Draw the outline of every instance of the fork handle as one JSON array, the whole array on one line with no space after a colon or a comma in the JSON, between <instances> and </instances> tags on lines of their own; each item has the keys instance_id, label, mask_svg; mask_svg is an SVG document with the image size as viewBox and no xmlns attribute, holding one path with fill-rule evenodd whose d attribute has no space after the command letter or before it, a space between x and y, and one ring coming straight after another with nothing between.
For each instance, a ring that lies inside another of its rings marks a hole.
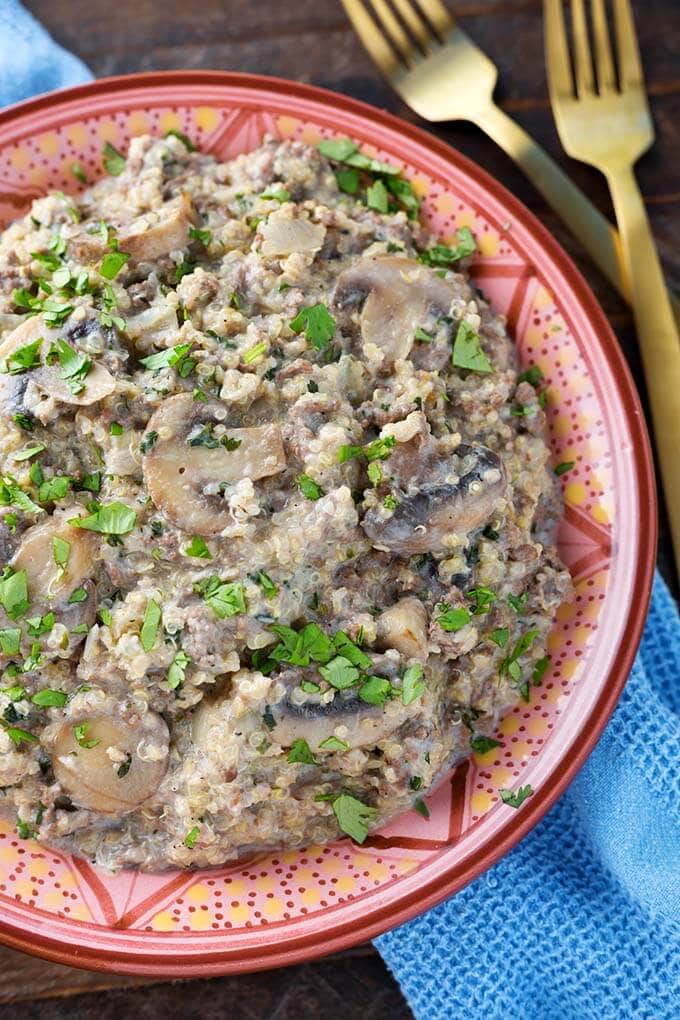
<instances>
[{"instance_id":1,"label":"fork handle","mask_svg":"<svg viewBox=\"0 0 680 1020\"><path fill-rule=\"evenodd\" d=\"M632 167L610 170L607 175L621 236L623 256L633 293L633 307L648 396L654 425L655 442L668 513L677 568L680 574L680 337L675 323L661 266L641 194Z\"/></svg>"},{"instance_id":2,"label":"fork handle","mask_svg":"<svg viewBox=\"0 0 680 1020\"><path fill-rule=\"evenodd\" d=\"M469 118L498 144L514 162L518 164L537 189L577 237L603 273L629 304L633 304L633 294L621 248L621 240L618 232L562 170L554 160L513 120L491 101L486 107L471 111ZM680 324L680 301L671 297L676 321Z\"/></svg>"}]
</instances>

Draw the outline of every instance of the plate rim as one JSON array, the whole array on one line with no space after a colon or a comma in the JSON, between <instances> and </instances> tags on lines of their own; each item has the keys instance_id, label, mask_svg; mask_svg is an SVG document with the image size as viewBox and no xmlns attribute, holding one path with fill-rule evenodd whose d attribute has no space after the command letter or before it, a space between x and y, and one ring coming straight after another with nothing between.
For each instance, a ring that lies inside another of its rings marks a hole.
<instances>
[{"instance_id":1,"label":"plate rim","mask_svg":"<svg viewBox=\"0 0 680 1020\"><path fill-rule=\"evenodd\" d=\"M587 723L573 740L569 754L557 763L541 787L541 797L529 800L519 815L514 815L497 836L456 866L454 875L448 869L393 903L375 905L359 923L354 919L287 939L274 936L268 945L255 938L253 947L173 953L171 958L155 951L73 944L49 933L50 922L39 919L31 932L19 923L0 916L0 943L55 962L98 971L167 977L221 975L266 969L299 963L350 947L393 928L427 911L474 880L514 847L543 818L581 769L604 729L621 694L640 643L651 592L657 540L657 503L651 447L641 404L629 367L605 314L579 269L555 238L520 200L475 162L428 131L382 109L330 89L266 75L216 70L170 70L113 76L36 96L0 110L0 128L68 102L114 95L132 88L206 86L275 92L325 106L335 105L354 115L371 120L429 150L473 178L479 186L507 208L556 262L584 313L597 332L619 403L633 441L633 457L636 469L636 506L638 557L632 582L636 595L627 608L625 627L627 640L612 662L608 678L590 713Z\"/></svg>"}]
</instances>

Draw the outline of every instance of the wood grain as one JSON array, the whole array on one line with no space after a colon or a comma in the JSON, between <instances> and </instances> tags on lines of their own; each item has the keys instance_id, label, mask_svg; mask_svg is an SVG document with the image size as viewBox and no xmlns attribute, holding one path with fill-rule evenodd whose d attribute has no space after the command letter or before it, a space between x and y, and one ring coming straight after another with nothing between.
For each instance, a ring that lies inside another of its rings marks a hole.
<instances>
[{"instance_id":1,"label":"wood grain","mask_svg":"<svg viewBox=\"0 0 680 1020\"><path fill-rule=\"evenodd\" d=\"M418 121L380 78L346 20L339 0L296 0L291 5L275 0L202 0L199 4L176 0L24 0L60 43L79 55L98 76L154 69L216 68L277 75L321 85L386 108L411 121ZM49 964L0 948L0 1002L18 1004L4 1008L3 1016L113 1020L121 1016L156 1017L165 1012L184 1017L300 1018L343 1016L343 1020L371 1020L382 1016L397 1020L411 1016L393 980L369 946L328 960L261 975L151 986L142 979L108 977ZM449 0L449 8L499 67L498 98L502 107L544 146L608 216L612 210L603 177L590 168L570 160L561 149L550 112L543 66L541 0ZM639 162L639 178L670 285L680 294L680 188L677 171L680 160L680 64L680 4L675 0L633 0L657 136L656 147ZM574 258L600 300L618 336L640 389L643 385L631 313L590 263L585 253L514 166L495 146L470 125L454 123L427 128L466 154L499 179L533 211ZM678 595L666 526L662 517L659 565Z\"/></svg>"}]
</instances>

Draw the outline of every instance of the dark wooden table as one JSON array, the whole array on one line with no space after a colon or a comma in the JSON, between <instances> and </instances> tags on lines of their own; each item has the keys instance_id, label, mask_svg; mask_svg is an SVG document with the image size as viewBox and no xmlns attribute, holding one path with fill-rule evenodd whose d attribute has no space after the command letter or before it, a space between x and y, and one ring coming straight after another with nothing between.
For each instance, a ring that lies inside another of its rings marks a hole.
<instances>
[{"instance_id":1,"label":"dark wooden table","mask_svg":"<svg viewBox=\"0 0 680 1020\"><path fill-rule=\"evenodd\" d=\"M80 56L98 76L153 69L218 68L278 75L321 85L391 110L408 120L417 119L381 80L350 27L338 0L199 0L25 0L28 6L62 44ZM337 957L268 974L152 986L132 978L113 978L55 966L0 948L0 1001L4 1016L110 1020L133 1015L142 1020L164 1014L204 1020L226 1016L247 1020L342 1017L346 1020L401 1020L411 1015L399 991L377 954L368 946ZM608 216L612 213L604 179L592 169L569 160L560 148L549 107L543 66L541 0L448 0L452 11L500 69L500 104L553 155ZM680 184L678 179L680 106L680 3L676 0L633 0L657 133L657 145L639 164L639 177L670 284L680 294ZM607 313L642 390L643 384L631 315L578 245L511 162L472 126L456 123L437 128L435 133L482 165L517 195L547 225L582 269ZM678 596L665 520L662 513L659 564Z\"/></svg>"}]
</instances>

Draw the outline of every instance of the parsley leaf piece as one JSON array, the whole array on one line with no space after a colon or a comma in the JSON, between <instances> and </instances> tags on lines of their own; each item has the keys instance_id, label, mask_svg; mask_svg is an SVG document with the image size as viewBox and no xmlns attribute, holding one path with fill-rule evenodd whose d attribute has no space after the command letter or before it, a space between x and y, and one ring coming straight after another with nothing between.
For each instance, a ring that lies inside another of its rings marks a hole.
<instances>
[{"instance_id":1,"label":"parsley leaf piece","mask_svg":"<svg viewBox=\"0 0 680 1020\"><path fill-rule=\"evenodd\" d=\"M12 476L4 475L0 482L0 505L15 505L20 509L28 513L45 513L44 509L36 504L20 486L16 482Z\"/></svg>"},{"instance_id":2,"label":"parsley leaf piece","mask_svg":"<svg viewBox=\"0 0 680 1020\"><path fill-rule=\"evenodd\" d=\"M39 500L42 502L48 502L60 500L65 496L71 487L72 479L68 476L56 476L40 483L39 490Z\"/></svg>"},{"instance_id":3,"label":"parsley leaf piece","mask_svg":"<svg viewBox=\"0 0 680 1020\"><path fill-rule=\"evenodd\" d=\"M81 393L85 388L85 378L92 367L92 360L72 347L62 339L58 339L48 352L48 362L57 357L61 368L61 377L66 380L73 394Z\"/></svg>"},{"instance_id":4,"label":"parsley leaf piece","mask_svg":"<svg viewBox=\"0 0 680 1020\"><path fill-rule=\"evenodd\" d=\"M536 661L532 673L532 682L534 686L539 686L543 679L550 664L550 656L546 655Z\"/></svg>"},{"instance_id":5,"label":"parsley leaf piece","mask_svg":"<svg viewBox=\"0 0 680 1020\"><path fill-rule=\"evenodd\" d=\"M46 688L35 693L31 698L31 702L39 707L54 707L61 708L65 705L68 698L67 693L60 690Z\"/></svg>"},{"instance_id":6,"label":"parsley leaf piece","mask_svg":"<svg viewBox=\"0 0 680 1020\"><path fill-rule=\"evenodd\" d=\"M189 229L189 236L194 239L199 241L206 247L212 242L212 232L207 229L190 226Z\"/></svg>"},{"instance_id":7,"label":"parsley leaf piece","mask_svg":"<svg viewBox=\"0 0 680 1020\"><path fill-rule=\"evenodd\" d=\"M507 594L507 602L514 610L518 615L522 615L525 612L526 606L529 596L529 592L525 592L518 596L511 594Z\"/></svg>"},{"instance_id":8,"label":"parsley leaf piece","mask_svg":"<svg viewBox=\"0 0 680 1020\"><path fill-rule=\"evenodd\" d=\"M365 670L372 667L372 661L362 650L356 643L352 641L344 631L337 631L333 639L333 644L337 654L343 657L355 666Z\"/></svg>"},{"instance_id":9,"label":"parsley leaf piece","mask_svg":"<svg viewBox=\"0 0 680 1020\"><path fill-rule=\"evenodd\" d=\"M418 259L425 264L434 267L448 267L451 263L473 254L476 250L476 245L473 235L468 227L463 227L457 231L458 244L454 247L439 244L419 254Z\"/></svg>"},{"instance_id":10,"label":"parsley leaf piece","mask_svg":"<svg viewBox=\"0 0 680 1020\"><path fill-rule=\"evenodd\" d=\"M281 203L289 201L291 197L290 191L284 188L280 188L275 190L267 190L260 195L261 199L275 200Z\"/></svg>"},{"instance_id":11,"label":"parsley leaf piece","mask_svg":"<svg viewBox=\"0 0 680 1020\"><path fill-rule=\"evenodd\" d=\"M367 188L366 199L368 207L384 214L388 213L388 192L382 180L378 179Z\"/></svg>"},{"instance_id":12,"label":"parsley leaf piece","mask_svg":"<svg viewBox=\"0 0 680 1020\"><path fill-rule=\"evenodd\" d=\"M541 369L538 365L534 365L517 376L517 382L520 383L524 381L529 382L532 386L537 387L545 378Z\"/></svg>"},{"instance_id":13,"label":"parsley leaf piece","mask_svg":"<svg viewBox=\"0 0 680 1020\"><path fill-rule=\"evenodd\" d=\"M71 163L70 170L72 174L79 182L83 184L87 184L87 179L85 171L81 163L77 161L73 161L75 162Z\"/></svg>"},{"instance_id":14,"label":"parsley leaf piece","mask_svg":"<svg viewBox=\"0 0 680 1020\"><path fill-rule=\"evenodd\" d=\"M195 826L185 835L183 842L185 846L189 849L193 849L195 846L197 841L200 834L200 826Z\"/></svg>"},{"instance_id":15,"label":"parsley leaf piece","mask_svg":"<svg viewBox=\"0 0 680 1020\"><path fill-rule=\"evenodd\" d=\"M88 738L88 723L82 723L74 726L73 729L75 739L79 746L87 749L91 749L98 745L101 742L99 738Z\"/></svg>"},{"instance_id":16,"label":"parsley leaf piece","mask_svg":"<svg viewBox=\"0 0 680 1020\"><path fill-rule=\"evenodd\" d=\"M289 324L291 329L298 334L304 332L306 338L317 351L323 349L335 335L336 327L336 321L324 303L318 303L312 306L303 307Z\"/></svg>"},{"instance_id":17,"label":"parsley leaf piece","mask_svg":"<svg viewBox=\"0 0 680 1020\"><path fill-rule=\"evenodd\" d=\"M348 794L342 794L333 800L332 807L341 831L347 834L356 842L360 844L364 842L368 834L368 824L377 818L377 810L365 804L356 798Z\"/></svg>"},{"instance_id":18,"label":"parsley leaf piece","mask_svg":"<svg viewBox=\"0 0 680 1020\"><path fill-rule=\"evenodd\" d=\"M124 778L129 772L131 766L132 760L132 755L128 753L125 760L122 762L116 771L118 778Z\"/></svg>"},{"instance_id":19,"label":"parsley leaf piece","mask_svg":"<svg viewBox=\"0 0 680 1020\"><path fill-rule=\"evenodd\" d=\"M136 524L137 516L136 512L121 502L113 502L98 509L87 517L69 519L69 523L77 527L107 535L124 535L132 531Z\"/></svg>"},{"instance_id":20,"label":"parsley leaf piece","mask_svg":"<svg viewBox=\"0 0 680 1020\"><path fill-rule=\"evenodd\" d=\"M323 664L327 663L334 657L335 651L333 643L315 623L309 623L299 633L292 628L282 625L272 625L269 629L281 639L281 643L275 647L269 656L276 662L285 662L295 665L304 666L309 665L310 659Z\"/></svg>"},{"instance_id":21,"label":"parsley leaf piece","mask_svg":"<svg viewBox=\"0 0 680 1020\"><path fill-rule=\"evenodd\" d=\"M396 443L396 439L393 434L377 439L363 447L347 444L341 445L338 449L338 462L343 463L356 457L364 457L369 463L381 460L386 460L390 455L392 449Z\"/></svg>"},{"instance_id":22,"label":"parsley leaf piece","mask_svg":"<svg viewBox=\"0 0 680 1020\"><path fill-rule=\"evenodd\" d=\"M154 446L158 438L158 433L154 430L145 433L140 443L140 452L144 454L148 453Z\"/></svg>"},{"instance_id":23,"label":"parsley leaf piece","mask_svg":"<svg viewBox=\"0 0 680 1020\"><path fill-rule=\"evenodd\" d=\"M84 474L80 486L83 490L91 492L95 494L99 493L101 488L101 471L96 471L94 472Z\"/></svg>"},{"instance_id":24,"label":"parsley leaf piece","mask_svg":"<svg viewBox=\"0 0 680 1020\"><path fill-rule=\"evenodd\" d=\"M68 604L78 604L86 601L87 597L87 593L86 589L82 587L77 587L71 594L68 599Z\"/></svg>"},{"instance_id":25,"label":"parsley leaf piece","mask_svg":"<svg viewBox=\"0 0 680 1020\"><path fill-rule=\"evenodd\" d=\"M256 582L262 589L265 597L272 598L276 596L279 590L276 584L272 580L267 573L263 571L259 571L256 577Z\"/></svg>"},{"instance_id":26,"label":"parsley leaf piece","mask_svg":"<svg viewBox=\"0 0 680 1020\"><path fill-rule=\"evenodd\" d=\"M45 444L40 442L27 447L13 455L12 459L16 462L20 462L29 460L43 452L46 448Z\"/></svg>"},{"instance_id":27,"label":"parsley leaf piece","mask_svg":"<svg viewBox=\"0 0 680 1020\"><path fill-rule=\"evenodd\" d=\"M44 615L28 618L26 620L28 634L33 637L39 637L51 631L56 621L56 617L54 612L50 611Z\"/></svg>"},{"instance_id":28,"label":"parsley leaf piece","mask_svg":"<svg viewBox=\"0 0 680 1020\"><path fill-rule=\"evenodd\" d=\"M413 803L413 808L427 820L430 818L430 812L426 804L422 798L417 798Z\"/></svg>"},{"instance_id":29,"label":"parsley leaf piece","mask_svg":"<svg viewBox=\"0 0 680 1020\"><path fill-rule=\"evenodd\" d=\"M437 618L437 622L443 631L450 632L456 632L464 627L470 622L472 615L469 610L463 607L452 608L446 603L440 603L436 606L440 614Z\"/></svg>"},{"instance_id":30,"label":"parsley leaf piece","mask_svg":"<svg viewBox=\"0 0 680 1020\"><path fill-rule=\"evenodd\" d=\"M498 628L489 633L489 639L500 648L505 648L509 638L509 632L508 628Z\"/></svg>"},{"instance_id":31,"label":"parsley leaf piece","mask_svg":"<svg viewBox=\"0 0 680 1020\"><path fill-rule=\"evenodd\" d=\"M482 754L486 753L494 748L501 746L501 742L493 738L486 736L477 734L470 737L470 746L475 753Z\"/></svg>"},{"instance_id":32,"label":"parsley leaf piece","mask_svg":"<svg viewBox=\"0 0 680 1020\"><path fill-rule=\"evenodd\" d=\"M479 336L466 321L460 321L454 342L452 360L453 365L460 368L481 373L493 373L493 367L481 347Z\"/></svg>"},{"instance_id":33,"label":"parsley leaf piece","mask_svg":"<svg viewBox=\"0 0 680 1020\"><path fill-rule=\"evenodd\" d=\"M339 190L347 194L355 195L359 188L360 177L359 170L355 168L343 168L335 169L335 176Z\"/></svg>"},{"instance_id":34,"label":"parsley leaf piece","mask_svg":"<svg viewBox=\"0 0 680 1020\"><path fill-rule=\"evenodd\" d=\"M144 618L140 633L140 640L143 650L148 653L152 650L156 643L160 623L162 615L160 606L152 599L148 599Z\"/></svg>"},{"instance_id":35,"label":"parsley leaf piece","mask_svg":"<svg viewBox=\"0 0 680 1020\"><path fill-rule=\"evenodd\" d=\"M22 743L38 743L38 737L26 730L8 725L1 719L0 723L3 727L15 746L20 747Z\"/></svg>"},{"instance_id":36,"label":"parsley leaf piece","mask_svg":"<svg viewBox=\"0 0 680 1020\"><path fill-rule=\"evenodd\" d=\"M172 128L167 130L164 136L166 138L171 136L180 140L189 152L193 152L197 151L197 148L187 135L177 129Z\"/></svg>"},{"instance_id":37,"label":"parsley leaf piece","mask_svg":"<svg viewBox=\"0 0 680 1020\"><path fill-rule=\"evenodd\" d=\"M350 745L349 744L333 735L331 735L319 744L319 749L334 752L343 752L349 750Z\"/></svg>"},{"instance_id":38,"label":"parsley leaf piece","mask_svg":"<svg viewBox=\"0 0 680 1020\"><path fill-rule=\"evenodd\" d=\"M0 370L2 373L14 375L23 373L41 364L39 353L44 339L39 338L35 341L18 348L7 357L0 365Z\"/></svg>"},{"instance_id":39,"label":"parsley leaf piece","mask_svg":"<svg viewBox=\"0 0 680 1020\"><path fill-rule=\"evenodd\" d=\"M112 176L118 176L124 171L126 164L126 157L114 147L108 140L103 147L102 156L102 161L105 171Z\"/></svg>"},{"instance_id":40,"label":"parsley leaf piece","mask_svg":"<svg viewBox=\"0 0 680 1020\"><path fill-rule=\"evenodd\" d=\"M116 437L123 435L124 431L123 427L119 422L113 421L110 426L110 435Z\"/></svg>"},{"instance_id":41,"label":"parsley leaf piece","mask_svg":"<svg viewBox=\"0 0 680 1020\"><path fill-rule=\"evenodd\" d=\"M554 474L558 477L566 473L572 469L575 465L575 461L565 461L555 466L554 470Z\"/></svg>"},{"instance_id":42,"label":"parsley leaf piece","mask_svg":"<svg viewBox=\"0 0 680 1020\"><path fill-rule=\"evenodd\" d=\"M99 268L99 274L106 279L113 280L120 271L130 259L130 254L117 250L109 252L105 255Z\"/></svg>"},{"instance_id":43,"label":"parsley leaf piece","mask_svg":"<svg viewBox=\"0 0 680 1020\"><path fill-rule=\"evenodd\" d=\"M534 792L532 786L528 784L519 788L516 794L507 789L500 789L498 792L503 803L516 809L520 807Z\"/></svg>"},{"instance_id":44,"label":"parsley leaf piece","mask_svg":"<svg viewBox=\"0 0 680 1020\"><path fill-rule=\"evenodd\" d=\"M167 685L170 690L176 690L184 681L186 677L186 669L192 660L183 650L179 650L174 657L167 674Z\"/></svg>"},{"instance_id":45,"label":"parsley leaf piece","mask_svg":"<svg viewBox=\"0 0 680 1020\"><path fill-rule=\"evenodd\" d=\"M34 422L32 418L27 415L20 412L18 412L12 415L12 419L18 427L26 431L32 431L34 426Z\"/></svg>"},{"instance_id":46,"label":"parsley leaf piece","mask_svg":"<svg viewBox=\"0 0 680 1020\"><path fill-rule=\"evenodd\" d=\"M465 594L473 603L473 615L480 615L489 612L493 604L497 599L497 594L487 587L481 586L470 590Z\"/></svg>"},{"instance_id":47,"label":"parsley leaf piece","mask_svg":"<svg viewBox=\"0 0 680 1020\"><path fill-rule=\"evenodd\" d=\"M366 703L376 705L383 705L391 693L391 684L386 678L374 675L369 677L363 682L359 688L358 695L360 699Z\"/></svg>"},{"instance_id":48,"label":"parsley leaf piece","mask_svg":"<svg viewBox=\"0 0 680 1020\"><path fill-rule=\"evenodd\" d=\"M55 564L63 571L67 568L71 546L69 542L58 536L54 536L52 540L53 556Z\"/></svg>"},{"instance_id":49,"label":"parsley leaf piece","mask_svg":"<svg viewBox=\"0 0 680 1020\"><path fill-rule=\"evenodd\" d=\"M268 346L268 341L261 341L243 354L241 359L244 365L250 364L266 353Z\"/></svg>"},{"instance_id":50,"label":"parsley leaf piece","mask_svg":"<svg viewBox=\"0 0 680 1020\"><path fill-rule=\"evenodd\" d=\"M0 630L0 648L5 655L12 656L19 654L21 638L21 632L20 628L9 628Z\"/></svg>"},{"instance_id":51,"label":"parsley leaf piece","mask_svg":"<svg viewBox=\"0 0 680 1020\"><path fill-rule=\"evenodd\" d=\"M360 676L359 671L348 659L343 656L337 656L324 665L319 666L319 672L324 679L333 687L338 690L342 690L354 685Z\"/></svg>"},{"instance_id":52,"label":"parsley leaf piece","mask_svg":"<svg viewBox=\"0 0 680 1020\"><path fill-rule=\"evenodd\" d=\"M213 575L209 580L203 593L203 598L206 603L213 611L218 618L223 619L246 612L247 608L244 585L240 582L221 582L218 576Z\"/></svg>"},{"instance_id":53,"label":"parsley leaf piece","mask_svg":"<svg viewBox=\"0 0 680 1020\"><path fill-rule=\"evenodd\" d=\"M301 492L308 500L316 501L324 495L323 489L307 474L301 474L298 479L298 485Z\"/></svg>"},{"instance_id":54,"label":"parsley leaf piece","mask_svg":"<svg viewBox=\"0 0 680 1020\"><path fill-rule=\"evenodd\" d=\"M348 138L342 139L325 139L316 144L317 150L323 155L332 160L343 162L349 157L358 151L358 146Z\"/></svg>"},{"instance_id":55,"label":"parsley leaf piece","mask_svg":"<svg viewBox=\"0 0 680 1020\"><path fill-rule=\"evenodd\" d=\"M206 543L202 537L198 536L193 536L189 544L183 551L185 555L203 559L212 559L212 556Z\"/></svg>"},{"instance_id":56,"label":"parsley leaf piece","mask_svg":"<svg viewBox=\"0 0 680 1020\"><path fill-rule=\"evenodd\" d=\"M402 702L406 706L419 698L425 692L425 685L422 681L423 673L423 669L421 663L417 663L407 668L404 674L402 684Z\"/></svg>"},{"instance_id":57,"label":"parsley leaf piece","mask_svg":"<svg viewBox=\"0 0 680 1020\"><path fill-rule=\"evenodd\" d=\"M314 765L318 764L311 751L310 747L305 739L301 738L294 740L290 750L287 756L288 763L297 763Z\"/></svg>"},{"instance_id":58,"label":"parsley leaf piece","mask_svg":"<svg viewBox=\"0 0 680 1020\"><path fill-rule=\"evenodd\" d=\"M156 370L168 367L175 367L185 358L192 346L191 342L177 345L141 359L141 364L145 367L151 370Z\"/></svg>"},{"instance_id":59,"label":"parsley leaf piece","mask_svg":"<svg viewBox=\"0 0 680 1020\"><path fill-rule=\"evenodd\" d=\"M0 603L10 619L16 621L29 609L27 578L26 569L10 573L0 579Z\"/></svg>"}]
</instances>

